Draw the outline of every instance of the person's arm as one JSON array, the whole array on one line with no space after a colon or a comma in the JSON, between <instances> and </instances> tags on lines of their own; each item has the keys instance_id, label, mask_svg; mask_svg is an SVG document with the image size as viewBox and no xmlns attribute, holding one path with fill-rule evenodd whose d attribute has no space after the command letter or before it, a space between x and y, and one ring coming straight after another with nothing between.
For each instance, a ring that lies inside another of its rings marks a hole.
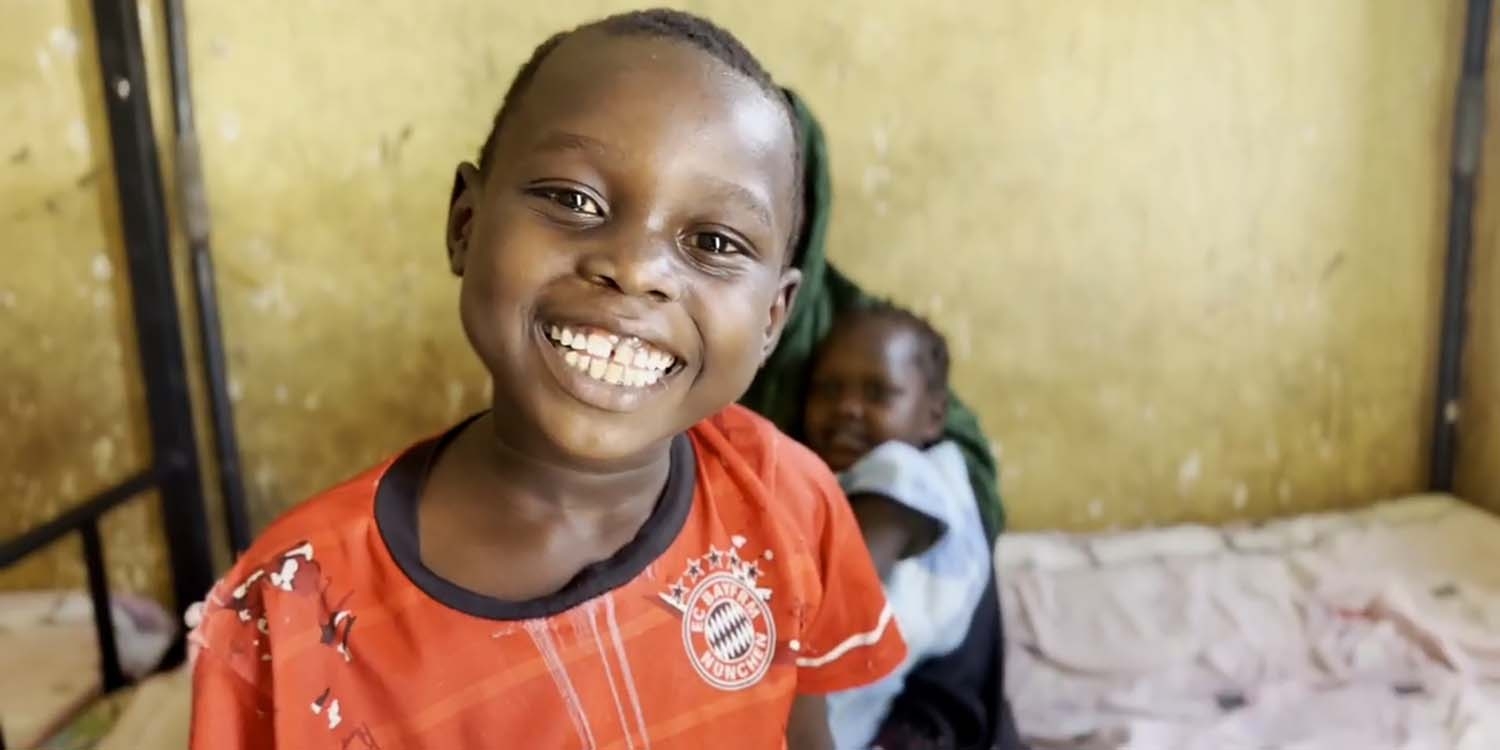
<instances>
[{"instance_id":1,"label":"person's arm","mask_svg":"<svg viewBox=\"0 0 1500 750\"><path fill-rule=\"evenodd\" d=\"M873 493L850 494L849 500L878 575L882 581L887 580L892 568L899 560L919 555L930 547L942 534L943 526L931 518L885 495Z\"/></svg>"},{"instance_id":2,"label":"person's arm","mask_svg":"<svg viewBox=\"0 0 1500 750\"><path fill-rule=\"evenodd\" d=\"M795 698L791 711L786 737L788 750L833 750L833 740L828 723L826 700L822 695L800 695Z\"/></svg>"},{"instance_id":3,"label":"person's arm","mask_svg":"<svg viewBox=\"0 0 1500 750\"><path fill-rule=\"evenodd\" d=\"M953 524L973 525L974 514L968 508L972 501L965 497L960 501L955 498L958 493L967 494L957 468L958 455L953 448L943 447L926 450L904 443L893 441L878 446L841 474L840 483L849 498L865 541L881 579L885 581L897 561L920 554L937 542ZM943 461L935 458L933 451L946 451L948 470L942 469Z\"/></svg>"},{"instance_id":4,"label":"person's arm","mask_svg":"<svg viewBox=\"0 0 1500 750\"><path fill-rule=\"evenodd\" d=\"M255 624L246 622L240 613L224 607L223 602L233 600L233 581L246 580L250 574L243 562L218 582L203 602L190 606L184 616L188 631L188 668L192 675L190 750L275 750L276 744L272 690L273 677L270 662L244 647L246 627L253 631L252 644L264 636Z\"/></svg>"}]
</instances>

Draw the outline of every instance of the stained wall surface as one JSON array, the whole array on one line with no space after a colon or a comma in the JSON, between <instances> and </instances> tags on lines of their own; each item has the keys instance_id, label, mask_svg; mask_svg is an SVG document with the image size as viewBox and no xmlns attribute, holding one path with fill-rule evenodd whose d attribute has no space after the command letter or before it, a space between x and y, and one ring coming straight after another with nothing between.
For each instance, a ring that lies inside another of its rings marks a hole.
<instances>
[{"instance_id":1,"label":"stained wall surface","mask_svg":"<svg viewBox=\"0 0 1500 750\"><path fill-rule=\"evenodd\" d=\"M1481 165L1478 208L1475 224L1474 260L1470 288L1469 332L1466 342L1466 368L1460 424L1459 475L1458 490L1461 495L1500 513L1500 43L1492 38L1489 67L1487 130Z\"/></svg>"},{"instance_id":2,"label":"stained wall surface","mask_svg":"<svg viewBox=\"0 0 1500 750\"><path fill-rule=\"evenodd\" d=\"M143 466L150 456L109 150L91 22L82 4L27 0L7 4L0 30L0 182L0 425L0 536L8 537L47 519ZM103 527L112 583L121 588L164 593L164 555L156 500L148 497L112 512ZM83 562L75 540L71 539L0 574L0 585L83 584Z\"/></svg>"},{"instance_id":3,"label":"stained wall surface","mask_svg":"<svg viewBox=\"0 0 1500 750\"><path fill-rule=\"evenodd\" d=\"M1090 528L1250 517L1349 505L1418 488L1422 484L1452 92L1463 3L1354 0L1188 3L1169 0L956 2L679 2L736 30L777 76L803 93L822 117L832 145L836 198L832 257L869 288L917 307L949 333L957 358L956 384L995 436L1013 529ZM188 2L193 69L244 463L258 521L484 403L485 382L458 332L454 282L445 271L440 234L454 164L473 155L510 76L538 41L568 25L628 6L614 1L534 4L386 0L234 3ZM11 261L0 275L0 486L5 494L0 535L31 524L143 459L142 427L111 189L86 4L17 0L0 29L0 104L8 126L0 130L0 241ZM149 512L117 524L127 539L133 577L160 561ZM0 580L34 584L73 564L62 554Z\"/></svg>"}]
</instances>

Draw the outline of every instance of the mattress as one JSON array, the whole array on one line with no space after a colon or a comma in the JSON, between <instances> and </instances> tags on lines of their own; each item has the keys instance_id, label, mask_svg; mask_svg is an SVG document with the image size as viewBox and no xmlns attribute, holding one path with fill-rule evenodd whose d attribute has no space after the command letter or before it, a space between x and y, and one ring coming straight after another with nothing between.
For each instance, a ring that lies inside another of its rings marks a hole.
<instances>
[{"instance_id":1,"label":"mattress","mask_svg":"<svg viewBox=\"0 0 1500 750\"><path fill-rule=\"evenodd\" d=\"M1261 524L1219 528L1196 526L1103 535L1025 534L1003 536L995 552L1007 630L1007 687L1023 736L1036 747L1100 750L1346 750L1370 748L1413 750L1493 750L1500 747L1500 519L1450 497L1424 496L1386 502L1352 513L1311 515Z\"/></svg>"},{"instance_id":2,"label":"mattress","mask_svg":"<svg viewBox=\"0 0 1500 750\"><path fill-rule=\"evenodd\" d=\"M1023 735L1036 750L1493 750L1500 747L1500 519L1449 497L1424 496L1383 503L1352 513L1310 515L1258 525L1175 528L1103 535L1015 534L1003 536L996 553L1008 635L1007 688ZM182 747L186 744L190 678L184 670L155 677L95 712L114 725L106 738L91 744L100 727L84 727L47 746L107 750ZM72 694L95 684L91 629L49 635L52 673L66 661L72 665Z\"/></svg>"},{"instance_id":3,"label":"mattress","mask_svg":"<svg viewBox=\"0 0 1500 750\"><path fill-rule=\"evenodd\" d=\"M75 591L41 591L37 592L0 592L0 713L0 728L9 747L37 748L94 702L100 692L100 673L91 602L85 594ZM171 618L155 603L126 595L112 596L114 626L122 666L128 675L136 679L149 673L161 658L176 633Z\"/></svg>"}]
</instances>

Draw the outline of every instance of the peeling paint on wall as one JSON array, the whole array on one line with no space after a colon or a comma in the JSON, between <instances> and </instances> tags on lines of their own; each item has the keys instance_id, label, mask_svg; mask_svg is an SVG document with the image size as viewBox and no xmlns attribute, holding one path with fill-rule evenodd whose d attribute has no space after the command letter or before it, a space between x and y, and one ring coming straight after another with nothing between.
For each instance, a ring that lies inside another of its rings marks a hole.
<instances>
[{"instance_id":1,"label":"peeling paint on wall","mask_svg":"<svg viewBox=\"0 0 1500 750\"><path fill-rule=\"evenodd\" d=\"M148 452L133 361L122 353L133 348L129 306L116 303L128 294L121 274L111 181L98 178L109 167L95 158L108 150L89 124L103 119L98 107L97 63L92 49L80 45L94 34L64 3L24 2L7 7L0 45L0 155L9 156L0 166L0 245L7 249L4 275L0 279L0 423L6 426L0 441L0 535L10 536L58 514L70 504L110 485L141 466ZM107 516L103 530L112 583L122 589L158 594L164 590L164 559L155 504L149 501L129 504ZM70 539L0 575L0 586L82 585L85 573L76 540Z\"/></svg>"},{"instance_id":2,"label":"peeling paint on wall","mask_svg":"<svg viewBox=\"0 0 1500 750\"><path fill-rule=\"evenodd\" d=\"M1351 0L1209 3L1018 0L994 3L683 2L732 28L817 109L830 136L837 197L831 253L860 282L928 313L953 341L956 385L1004 449L1002 475L1014 528L1100 528L1268 515L1354 504L1420 487L1425 446L1451 93L1463 3ZM473 155L512 72L548 33L628 4L597 0L540 7L438 0L416 15L404 0L189 4L191 47L225 326L247 483L257 522L483 405L489 388L463 341L440 236L453 165ZM14 533L143 462L147 447L112 194L91 32L70 5L29 0L9 9L0 36L0 139L0 245L15 249L0 286L0 498L0 534ZM110 522L112 569L150 589L162 558L153 511L141 505ZM0 579L1 586L80 580L77 557L65 549Z\"/></svg>"}]
</instances>

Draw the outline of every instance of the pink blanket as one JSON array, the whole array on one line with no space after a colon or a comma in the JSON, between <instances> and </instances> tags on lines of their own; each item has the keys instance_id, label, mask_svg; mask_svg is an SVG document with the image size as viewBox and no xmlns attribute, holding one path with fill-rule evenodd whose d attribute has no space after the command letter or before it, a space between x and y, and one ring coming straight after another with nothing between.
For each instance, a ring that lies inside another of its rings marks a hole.
<instances>
[{"instance_id":1,"label":"pink blanket","mask_svg":"<svg viewBox=\"0 0 1500 750\"><path fill-rule=\"evenodd\" d=\"M1495 750L1500 747L1500 519L1448 498L1421 496L1350 514L1308 516L1251 528L1189 527L1103 536L1013 535L1002 539L997 557L1009 637L1008 688L1023 734L1040 747L1152 750L1395 750Z\"/></svg>"}]
</instances>

